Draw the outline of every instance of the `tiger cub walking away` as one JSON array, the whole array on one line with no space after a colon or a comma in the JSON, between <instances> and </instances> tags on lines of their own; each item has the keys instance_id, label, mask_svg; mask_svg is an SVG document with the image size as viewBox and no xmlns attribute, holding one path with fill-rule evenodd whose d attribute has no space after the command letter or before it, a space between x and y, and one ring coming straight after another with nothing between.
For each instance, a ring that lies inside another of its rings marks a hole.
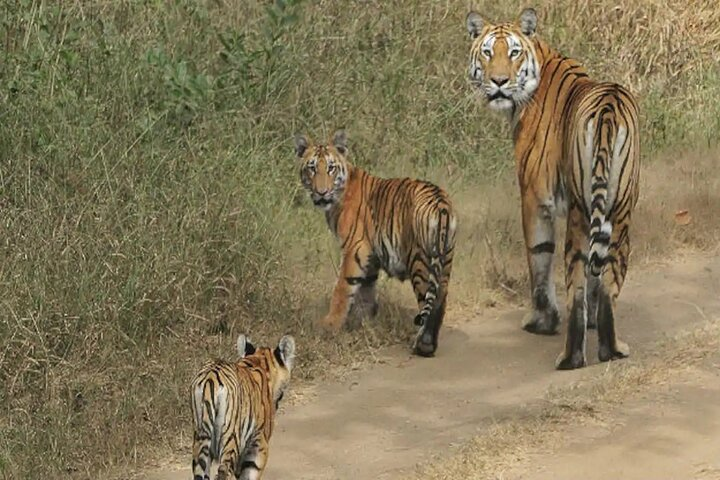
<instances>
[{"instance_id":1,"label":"tiger cub walking away","mask_svg":"<svg viewBox=\"0 0 720 480\"><path fill-rule=\"evenodd\" d=\"M638 105L633 95L620 84L593 81L579 62L561 55L536 35L537 17L534 9L524 9L517 23L488 24L474 11L467 16L467 28L472 40L469 69L470 80L491 109L504 112L512 124L517 173L521 191L523 227L529 267L533 310L523 325L527 331L542 334L555 334L560 321L552 278L556 217L567 208L567 229L564 251L566 274L568 328L565 349L555 364L560 369L574 369L586 365L586 328L597 326L600 362L629 356L629 347L618 338L615 320L615 305L626 275L629 261L631 216L639 194L639 144Z\"/></svg>"},{"instance_id":2,"label":"tiger cub walking away","mask_svg":"<svg viewBox=\"0 0 720 480\"><path fill-rule=\"evenodd\" d=\"M206 364L192 382L191 401L194 424L193 456L192 465L194 480L209 480L211 461L219 462L217 480L235 479L246 480L261 479L267 462L268 454L268 444L272 432L275 413L289 383L295 355L295 343L293 337L284 335L276 348L255 348L243 334L237 339L237 352L241 358L235 363L218 360Z\"/></svg>"},{"instance_id":3,"label":"tiger cub walking away","mask_svg":"<svg viewBox=\"0 0 720 480\"><path fill-rule=\"evenodd\" d=\"M332 144L313 144L303 135L296 136L296 154L301 160L300 178L315 205L324 211L329 228L339 239L342 250L342 261L329 312L319 325L330 330L339 330L344 324L352 306L360 307L374 315L377 311L376 283L380 269L402 281L410 278L418 304L419 311L414 321L419 328L413 348L415 353L422 356L433 356L438 346L438 334L444 316L455 243L456 219L448 195L440 188L428 182L406 178L400 179L381 179L351 165L346 159L347 145L345 133L339 130L335 135Z\"/></svg>"}]
</instances>

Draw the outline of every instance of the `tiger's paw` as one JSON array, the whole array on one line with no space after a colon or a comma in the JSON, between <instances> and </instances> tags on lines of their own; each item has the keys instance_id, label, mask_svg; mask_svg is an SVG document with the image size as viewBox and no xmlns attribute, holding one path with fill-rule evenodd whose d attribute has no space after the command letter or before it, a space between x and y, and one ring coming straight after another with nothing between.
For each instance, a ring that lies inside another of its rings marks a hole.
<instances>
[{"instance_id":1,"label":"tiger's paw","mask_svg":"<svg viewBox=\"0 0 720 480\"><path fill-rule=\"evenodd\" d=\"M558 333L560 322L559 314L557 309L547 309L549 310L542 311L534 310L527 316L523 320L522 328L531 333L546 335L554 335Z\"/></svg>"},{"instance_id":2,"label":"tiger's paw","mask_svg":"<svg viewBox=\"0 0 720 480\"><path fill-rule=\"evenodd\" d=\"M324 317L320 320L316 322L316 326L323 331L331 333L336 333L340 331L344 324L344 321L341 319L339 320L328 315Z\"/></svg>"},{"instance_id":3,"label":"tiger's paw","mask_svg":"<svg viewBox=\"0 0 720 480\"><path fill-rule=\"evenodd\" d=\"M601 344L598 351L598 357L601 362L605 362L613 360L617 360L628 357L630 354L630 348L626 343L616 339L614 348Z\"/></svg>"},{"instance_id":4,"label":"tiger's paw","mask_svg":"<svg viewBox=\"0 0 720 480\"><path fill-rule=\"evenodd\" d=\"M424 357L433 357L437 348L437 341L433 338L432 334L423 327L421 327L416 337L413 347L413 351L416 355Z\"/></svg>"},{"instance_id":5,"label":"tiger's paw","mask_svg":"<svg viewBox=\"0 0 720 480\"><path fill-rule=\"evenodd\" d=\"M581 351L577 351L570 354L566 352L561 353L558 357L556 361L556 370L570 370L575 369L582 368L586 366L586 359L584 353Z\"/></svg>"}]
</instances>

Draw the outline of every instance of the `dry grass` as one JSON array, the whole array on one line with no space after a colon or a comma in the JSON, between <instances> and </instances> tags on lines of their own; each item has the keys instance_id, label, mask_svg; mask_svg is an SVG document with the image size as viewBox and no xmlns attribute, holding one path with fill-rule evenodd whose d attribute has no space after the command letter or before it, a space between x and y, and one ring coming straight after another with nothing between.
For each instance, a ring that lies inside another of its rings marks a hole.
<instances>
[{"instance_id":1,"label":"dry grass","mask_svg":"<svg viewBox=\"0 0 720 480\"><path fill-rule=\"evenodd\" d=\"M527 408L523 416L500 421L460 448L457 453L449 457L438 457L417 468L417 472L407 479L477 479L504 478L503 473L514 467L518 467L532 454L539 453L538 445L545 456L554 451L565 439L563 433L573 426L602 423L612 409L654 386L666 383L687 373L688 369L717 354L720 347L720 324L717 320L697 329L661 342L648 350L649 354L642 364L634 362L621 362L609 364L603 374L573 385L549 391L543 404Z\"/></svg>"},{"instance_id":2,"label":"dry grass","mask_svg":"<svg viewBox=\"0 0 720 480\"><path fill-rule=\"evenodd\" d=\"M0 204L3 214L0 277L3 293L0 326L0 403L0 477L90 478L107 469L130 467L188 440L185 389L193 370L209 356L230 355L238 332L269 342L290 331L299 338L298 382L316 379L372 358L375 348L409 340L412 301L408 285L385 284L379 321L331 339L319 337L310 325L326 308L337 250L321 218L300 193L289 140L296 130L324 136L341 125L349 130L354 161L378 174L422 176L446 186L460 207L461 223L452 301L476 305L524 299L527 288L507 127L475 101L465 79L468 42L463 24L468 2L390 1L285 3L208 1L132 2L25 0L8 5L1 25L0 101ZM710 249L714 241L712 154L661 161L654 157L668 148L715 146L720 124L720 74L708 56L720 48L712 2L697 2L683 11L678 1L665 8L653 1L614 3L540 2L541 32L563 51L583 59L602 78L624 79L641 94L646 180L636 247L639 258L652 258L680 244ZM515 18L523 2L476 2L492 18ZM673 226L674 209L689 208L694 222L688 227ZM676 175L692 183L672 183Z\"/></svg>"}]
</instances>

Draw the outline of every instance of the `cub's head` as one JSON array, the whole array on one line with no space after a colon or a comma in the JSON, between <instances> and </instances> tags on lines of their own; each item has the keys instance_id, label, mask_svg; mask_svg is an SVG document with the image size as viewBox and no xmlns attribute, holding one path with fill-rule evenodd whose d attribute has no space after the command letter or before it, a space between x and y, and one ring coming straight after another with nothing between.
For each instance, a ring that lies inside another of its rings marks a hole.
<instances>
[{"instance_id":1,"label":"cub's head","mask_svg":"<svg viewBox=\"0 0 720 480\"><path fill-rule=\"evenodd\" d=\"M295 357L295 342L293 337L288 335L283 336L275 348L264 347L256 348L245 335L241 334L238 338L237 343L237 351L239 356L247 362L260 368L266 369L272 391L275 409L277 409L280 401L283 397L285 391L289 384L294 363Z\"/></svg>"},{"instance_id":2,"label":"cub's head","mask_svg":"<svg viewBox=\"0 0 720 480\"><path fill-rule=\"evenodd\" d=\"M538 86L540 78L540 68L536 55L533 39L537 25L537 16L535 10L528 8L521 13L519 20L516 24L506 23L494 25L488 23L476 12L469 13L466 19L467 28L471 38L469 74L471 82L476 86L487 101L490 109L506 111L527 103Z\"/></svg>"},{"instance_id":3,"label":"cub's head","mask_svg":"<svg viewBox=\"0 0 720 480\"><path fill-rule=\"evenodd\" d=\"M348 174L348 164L345 157L347 150L347 140L345 132L341 130L335 133L332 144L314 144L302 135L296 136L295 141L296 154L301 161L300 177L303 185L309 192L314 205L323 209L328 210L341 199L345 186Z\"/></svg>"}]
</instances>

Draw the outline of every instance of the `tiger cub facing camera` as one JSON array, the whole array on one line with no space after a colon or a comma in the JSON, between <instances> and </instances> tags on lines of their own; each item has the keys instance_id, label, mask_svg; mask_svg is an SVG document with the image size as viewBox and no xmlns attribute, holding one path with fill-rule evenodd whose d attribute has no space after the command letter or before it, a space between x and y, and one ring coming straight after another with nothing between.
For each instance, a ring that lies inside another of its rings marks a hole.
<instances>
[{"instance_id":1,"label":"tiger cub facing camera","mask_svg":"<svg viewBox=\"0 0 720 480\"><path fill-rule=\"evenodd\" d=\"M314 144L301 134L295 138L296 155L301 160L300 177L315 206L323 210L329 227L341 243L342 259L339 274L332 297L329 313L319 322L321 327L335 332L344 326L351 308L362 308L374 316L377 312L376 282L381 268L391 277L411 281L418 305L415 323L419 328L413 347L415 353L422 356L433 356L438 346L438 336L445 312L447 294L453 259L457 221L447 192L432 183L408 178L383 179L372 175L347 161L347 140L344 131L337 131L331 144Z\"/></svg>"},{"instance_id":2,"label":"tiger cub facing camera","mask_svg":"<svg viewBox=\"0 0 720 480\"><path fill-rule=\"evenodd\" d=\"M268 443L272 433L275 413L289 383L295 356L295 343L292 336L283 336L276 348L255 348L245 335L239 335L237 342L237 352L241 358L236 362L217 360L207 363L193 380L191 390L191 401L194 425L193 457L192 464L194 480L209 480L211 461L219 462L217 480L235 479L246 480L261 480L268 458Z\"/></svg>"}]
</instances>

